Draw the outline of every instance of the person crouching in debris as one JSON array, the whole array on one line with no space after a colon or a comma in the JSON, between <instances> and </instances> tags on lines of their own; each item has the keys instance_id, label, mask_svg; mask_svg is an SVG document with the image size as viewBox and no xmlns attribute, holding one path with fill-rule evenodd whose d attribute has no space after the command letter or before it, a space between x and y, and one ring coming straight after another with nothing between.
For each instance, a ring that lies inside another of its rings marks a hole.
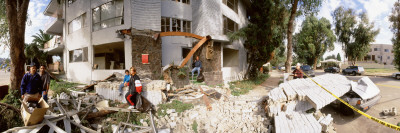
<instances>
[{"instance_id":1,"label":"person crouching in debris","mask_svg":"<svg viewBox=\"0 0 400 133\"><path fill-rule=\"evenodd\" d=\"M30 72L25 74L22 79L20 88L21 90L21 97L23 100L23 102L27 102L28 100L32 100L39 101L39 100L41 97L40 93L43 89L43 87L40 75L36 72L37 70L35 65L32 65L30 68Z\"/></svg>"},{"instance_id":2,"label":"person crouching in debris","mask_svg":"<svg viewBox=\"0 0 400 133\"><path fill-rule=\"evenodd\" d=\"M300 65L301 64L297 63L296 68L293 72L294 76L293 74L294 78L293 76L294 79L300 78L303 78L303 74L301 68L300 70Z\"/></svg>"},{"instance_id":3,"label":"person crouching in debris","mask_svg":"<svg viewBox=\"0 0 400 133\"><path fill-rule=\"evenodd\" d=\"M130 70L130 74L131 74L129 82L129 90L126 94L125 96L128 104L131 105L127 108L129 109L133 109L135 108L135 104L136 102L137 96L141 96L139 94L141 93L142 89L142 87L139 76L136 75L136 69L133 67L131 67Z\"/></svg>"},{"instance_id":4,"label":"person crouching in debris","mask_svg":"<svg viewBox=\"0 0 400 133\"><path fill-rule=\"evenodd\" d=\"M127 70L125 70L125 74L123 82L119 87L119 92L120 92L119 96L122 96L123 91L123 87L128 86L129 86L129 82L130 78L129 71Z\"/></svg>"},{"instance_id":5,"label":"person crouching in debris","mask_svg":"<svg viewBox=\"0 0 400 133\"><path fill-rule=\"evenodd\" d=\"M47 96L49 88L50 82L50 77L49 73L46 72L46 66L44 65L42 65L40 66L40 70L39 74L41 78L43 88L42 95L43 99L47 102L48 98Z\"/></svg>"},{"instance_id":6,"label":"person crouching in debris","mask_svg":"<svg viewBox=\"0 0 400 133\"><path fill-rule=\"evenodd\" d=\"M198 73L197 77L199 77L201 68L202 67L202 63L199 59L199 57L197 54L196 59L194 63L195 64L194 67L191 72L192 74L192 79L193 81L193 76L195 71L199 72Z\"/></svg>"}]
</instances>

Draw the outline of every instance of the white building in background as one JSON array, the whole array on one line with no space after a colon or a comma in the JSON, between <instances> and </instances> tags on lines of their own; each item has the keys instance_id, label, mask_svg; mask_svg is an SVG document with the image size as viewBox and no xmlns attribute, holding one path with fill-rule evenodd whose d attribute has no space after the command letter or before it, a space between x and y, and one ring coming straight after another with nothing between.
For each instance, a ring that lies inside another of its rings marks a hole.
<instances>
[{"instance_id":1,"label":"white building in background","mask_svg":"<svg viewBox=\"0 0 400 133\"><path fill-rule=\"evenodd\" d=\"M224 81L232 81L240 79L247 69L247 53L243 45L244 41L238 41L230 42L225 34L230 31L235 31L243 27L248 23L247 18L247 10L250 5L250 0L61 0L59 4L57 0L51 0L44 12L45 16L50 16L51 18L45 28L46 33L59 36L57 45L52 45L45 50L54 55L58 55L62 58L60 65L65 72L67 80L83 83L89 83L93 80L100 80L105 78L114 72L122 72L132 66L132 40L117 33L118 30L126 29L149 30L161 32L176 31L187 32L203 36L210 35L213 40L214 46L219 46L221 50L221 61L220 63ZM198 40L181 36L167 36L162 38L162 66L172 63L178 64L188 53Z\"/></svg>"}]
</instances>

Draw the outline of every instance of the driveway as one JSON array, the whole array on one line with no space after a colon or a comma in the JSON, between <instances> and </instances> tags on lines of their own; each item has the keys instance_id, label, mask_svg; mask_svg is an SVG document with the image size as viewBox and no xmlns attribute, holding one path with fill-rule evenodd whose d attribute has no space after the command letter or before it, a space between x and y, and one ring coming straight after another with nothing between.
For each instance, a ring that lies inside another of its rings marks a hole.
<instances>
[{"instance_id":1,"label":"driveway","mask_svg":"<svg viewBox=\"0 0 400 133\"><path fill-rule=\"evenodd\" d=\"M5 72L2 70L0 70L0 86L5 85L11 84L10 83L10 72Z\"/></svg>"}]
</instances>

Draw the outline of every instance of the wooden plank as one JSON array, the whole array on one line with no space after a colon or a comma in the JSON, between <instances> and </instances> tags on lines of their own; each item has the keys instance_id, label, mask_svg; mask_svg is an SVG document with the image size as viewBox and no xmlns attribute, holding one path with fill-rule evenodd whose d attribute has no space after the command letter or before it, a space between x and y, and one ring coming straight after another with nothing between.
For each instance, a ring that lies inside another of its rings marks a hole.
<instances>
[{"instance_id":1,"label":"wooden plank","mask_svg":"<svg viewBox=\"0 0 400 133\"><path fill-rule=\"evenodd\" d=\"M79 113L80 109L82 100L79 100L77 109Z\"/></svg>"},{"instance_id":2,"label":"wooden plank","mask_svg":"<svg viewBox=\"0 0 400 133\"><path fill-rule=\"evenodd\" d=\"M203 38L202 38L192 49L189 53L185 58L178 68L182 68L189 60L198 49L199 48L207 41L212 39L210 38L212 37L208 36Z\"/></svg>"},{"instance_id":3,"label":"wooden plank","mask_svg":"<svg viewBox=\"0 0 400 133\"><path fill-rule=\"evenodd\" d=\"M80 124L81 122L78 116L79 115L74 114L76 115L72 115L73 120L77 123ZM86 133L85 130L81 129L80 128L81 133Z\"/></svg>"},{"instance_id":4,"label":"wooden plank","mask_svg":"<svg viewBox=\"0 0 400 133\"><path fill-rule=\"evenodd\" d=\"M57 125L53 123L48 120L44 119L46 120L44 120L47 125L51 128L58 133L68 133L66 132L57 126L55 126Z\"/></svg>"},{"instance_id":5,"label":"wooden plank","mask_svg":"<svg viewBox=\"0 0 400 133\"><path fill-rule=\"evenodd\" d=\"M160 35L160 37L169 36L183 36L195 38L200 40L204 38L204 37L194 34L186 32L161 32Z\"/></svg>"},{"instance_id":6,"label":"wooden plank","mask_svg":"<svg viewBox=\"0 0 400 133\"><path fill-rule=\"evenodd\" d=\"M47 123L43 122L40 124L32 125L32 126L16 127L9 129L8 130L3 133L6 133L17 132L18 130L25 129L34 129L38 127L46 125L46 124ZM65 115L61 115L63 116L59 116L54 118L48 119L52 122L56 122L66 118L66 116Z\"/></svg>"},{"instance_id":7,"label":"wooden plank","mask_svg":"<svg viewBox=\"0 0 400 133\"><path fill-rule=\"evenodd\" d=\"M82 125L75 122L71 120L68 120L69 122L82 129L90 133L97 133L97 131L91 129L83 126Z\"/></svg>"},{"instance_id":8,"label":"wooden plank","mask_svg":"<svg viewBox=\"0 0 400 133\"><path fill-rule=\"evenodd\" d=\"M44 125L40 126L39 126L34 129L31 131L29 132L32 133L37 133L43 126Z\"/></svg>"},{"instance_id":9,"label":"wooden plank","mask_svg":"<svg viewBox=\"0 0 400 133\"><path fill-rule=\"evenodd\" d=\"M71 133L71 126L70 122L69 122L65 119L62 121L64 122L65 130L66 132Z\"/></svg>"}]
</instances>

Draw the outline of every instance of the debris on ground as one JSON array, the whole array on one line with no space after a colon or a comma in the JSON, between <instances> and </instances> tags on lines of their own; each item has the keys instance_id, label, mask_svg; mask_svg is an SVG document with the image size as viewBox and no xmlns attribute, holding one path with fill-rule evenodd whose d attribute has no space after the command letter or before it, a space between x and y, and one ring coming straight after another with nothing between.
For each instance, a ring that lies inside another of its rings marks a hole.
<instances>
[{"instance_id":1,"label":"debris on ground","mask_svg":"<svg viewBox=\"0 0 400 133\"><path fill-rule=\"evenodd\" d=\"M398 115L397 108L395 107L393 107L389 109L384 109L382 112L383 115L386 116L397 116Z\"/></svg>"}]
</instances>

